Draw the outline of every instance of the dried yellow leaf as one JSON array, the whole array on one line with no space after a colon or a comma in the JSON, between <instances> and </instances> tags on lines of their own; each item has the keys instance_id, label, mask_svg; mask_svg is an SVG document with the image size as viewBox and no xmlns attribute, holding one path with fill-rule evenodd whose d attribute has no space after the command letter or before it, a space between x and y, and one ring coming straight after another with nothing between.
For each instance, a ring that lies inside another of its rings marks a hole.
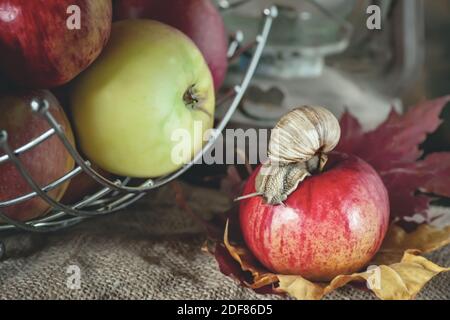
<instances>
[{"instance_id":1,"label":"dried yellow leaf","mask_svg":"<svg viewBox=\"0 0 450 320\"><path fill-rule=\"evenodd\" d=\"M391 265L382 265L374 267L367 271L350 275L341 275L332 280L329 285L325 286L311 282L299 276L290 276L278 275L279 281L279 289L298 299L321 299L324 295L329 293L338 288L343 286L352 281L366 281L369 289L373 291L375 295L381 299L390 300L394 299L399 300L413 299L426 283L433 277L441 272L450 270L450 268L443 268L435 264L423 257L417 256L415 251L406 251L401 261Z\"/></svg>"},{"instance_id":2,"label":"dried yellow leaf","mask_svg":"<svg viewBox=\"0 0 450 320\"><path fill-rule=\"evenodd\" d=\"M324 294L324 288L318 284L309 281L299 276L291 275L278 275L279 283L278 290L289 294L289 295L298 299L307 300L317 300L322 298Z\"/></svg>"},{"instance_id":3,"label":"dried yellow leaf","mask_svg":"<svg viewBox=\"0 0 450 320\"><path fill-rule=\"evenodd\" d=\"M353 281L365 282L368 288L380 299L413 299L428 281L441 272L450 271L450 268L440 267L419 254L433 251L450 243L450 226L442 229L435 228L428 225L422 225L415 232L407 233L397 225L392 225L382 246L367 271L346 275L340 275L336 277L329 283L315 283L300 276L290 275L277 275L270 272L259 265L251 253L245 246L231 245L228 238L228 222L225 230L224 243L231 256L240 264L242 270L251 272L254 282L247 285L252 288L260 288L267 285L279 285L274 289L278 292L287 294L298 299L307 300L313 300L320 299L327 294Z\"/></svg>"},{"instance_id":4,"label":"dried yellow leaf","mask_svg":"<svg viewBox=\"0 0 450 320\"><path fill-rule=\"evenodd\" d=\"M418 227L414 232L408 233L398 226L393 224L389 229L381 247L377 254L373 259L372 264L390 264L399 262L406 250L418 250L422 253L428 253L450 244L450 226L443 228L438 228L423 224Z\"/></svg>"},{"instance_id":5,"label":"dried yellow leaf","mask_svg":"<svg viewBox=\"0 0 450 320\"><path fill-rule=\"evenodd\" d=\"M253 283L247 285L253 289L257 289L269 285L278 281L277 275L271 273L259 266L256 260L247 248L236 246L230 245L228 234L229 226L228 220L225 227L224 238L224 242L225 246L230 254L240 265L243 271L248 271L252 273L253 279Z\"/></svg>"},{"instance_id":6,"label":"dried yellow leaf","mask_svg":"<svg viewBox=\"0 0 450 320\"><path fill-rule=\"evenodd\" d=\"M422 224L414 232L408 233L398 226L394 225L390 228L383 243L382 249L392 249L397 250L403 248L410 248L412 247L423 252L430 252L450 243L450 226L443 228L436 228L426 224Z\"/></svg>"}]
</instances>

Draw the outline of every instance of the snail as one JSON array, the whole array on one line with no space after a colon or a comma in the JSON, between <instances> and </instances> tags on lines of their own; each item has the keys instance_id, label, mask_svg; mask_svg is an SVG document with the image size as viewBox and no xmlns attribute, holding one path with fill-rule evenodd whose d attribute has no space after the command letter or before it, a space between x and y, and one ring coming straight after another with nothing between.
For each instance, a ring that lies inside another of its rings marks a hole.
<instances>
[{"instance_id":1,"label":"snail","mask_svg":"<svg viewBox=\"0 0 450 320\"><path fill-rule=\"evenodd\" d=\"M237 201L256 196L263 196L266 202L270 204L281 204L298 187L299 183L312 174L323 169L327 161L327 154L335 148L340 138L340 128L339 123L335 116L325 108L317 106L303 106L294 109L282 117L272 131L268 151L268 161L262 165L255 180L255 186L256 192L236 199Z\"/></svg>"}]
</instances>

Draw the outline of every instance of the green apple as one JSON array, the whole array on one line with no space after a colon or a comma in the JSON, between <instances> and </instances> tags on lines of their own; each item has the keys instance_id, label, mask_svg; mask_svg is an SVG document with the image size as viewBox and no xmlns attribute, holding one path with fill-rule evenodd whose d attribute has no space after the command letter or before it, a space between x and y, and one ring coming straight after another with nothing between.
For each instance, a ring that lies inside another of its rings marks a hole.
<instances>
[{"instance_id":1,"label":"green apple","mask_svg":"<svg viewBox=\"0 0 450 320\"><path fill-rule=\"evenodd\" d=\"M176 170L191 159L203 146L205 132L212 128L215 103L213 79L202 54L193 42L181 32L167 25L151 20L125 20L113 24L111 39L99 59L76 80L71 91L71 106L76 130L81 148L88 158L105 170L115 174L134 177L156 177L168 174ZM174 157L175 152L181 143L184 151ZM180 133L184 133L184 137L180 140ZM173 136L178 131L178 138Z\"/></svg>"}]
</instances>

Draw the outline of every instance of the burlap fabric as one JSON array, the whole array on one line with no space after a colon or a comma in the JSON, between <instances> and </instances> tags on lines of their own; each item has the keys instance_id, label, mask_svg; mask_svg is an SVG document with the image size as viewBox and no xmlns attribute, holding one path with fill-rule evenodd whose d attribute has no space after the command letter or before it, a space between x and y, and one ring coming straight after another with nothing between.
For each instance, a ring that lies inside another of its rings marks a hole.
<instances>
[{"instance_id":1,"label":"burlap fabric","mask_svg":"<svg viewBox=\"0 0 450 320\"><path fill-rule=\"evenodd\" d=\"M176 206L172 189L165 187L154 192L142 201L121 213L88 221L69 230L55 234L28 234L0 235L7 247L7 258L0 263L0 299L210 299L281 299L279 296L258 295L249 289L243 288L227 277L221 274L213 257L201 251L201 247L205 239L202 229L197 223ZM228 200L219 193L198 188L184 187L189 205L195 212L210 216L221 212L229 205ZM450 299L450 273L444 273L434 278L418 296L417 299ZM346 287L327 296L326 299L375 299L371 294ZM446 266L450 265L450 247L435 252L430 257L433 261ZM69 288L67 282L72 273L68 272L73 264L81 269L80 288Z\"/></svg>"}]
</instances>

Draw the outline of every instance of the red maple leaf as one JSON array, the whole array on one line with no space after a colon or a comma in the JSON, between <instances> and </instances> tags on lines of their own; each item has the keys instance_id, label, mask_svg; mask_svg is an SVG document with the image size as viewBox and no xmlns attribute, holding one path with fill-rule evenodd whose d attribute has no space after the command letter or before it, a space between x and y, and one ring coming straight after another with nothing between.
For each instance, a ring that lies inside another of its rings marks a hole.
<instances>
[{"instance_id":1,"label":"red maple leaf","mask_svg":"<svg viewBox=\"0 0 450 320\"><path fill-rule=\"evenodd\" d=\"M374 130L365 133L357 119L347 112L343 115L340 121L342 133L340 142L336 149L342 152L354 154L371 164L380 175L384 182L389 193L392 218L410 216L419 213L426 217L426 213L433 196L450 197L450 152L441 152L428 155L425 159L421 160L423 153L419 146L426 138L428 134L434 132L441 123L439 116L442 110L450 100L450 95L418 104L403 115L392 110L387 119Z\"/></svg>"}]
</instances>

